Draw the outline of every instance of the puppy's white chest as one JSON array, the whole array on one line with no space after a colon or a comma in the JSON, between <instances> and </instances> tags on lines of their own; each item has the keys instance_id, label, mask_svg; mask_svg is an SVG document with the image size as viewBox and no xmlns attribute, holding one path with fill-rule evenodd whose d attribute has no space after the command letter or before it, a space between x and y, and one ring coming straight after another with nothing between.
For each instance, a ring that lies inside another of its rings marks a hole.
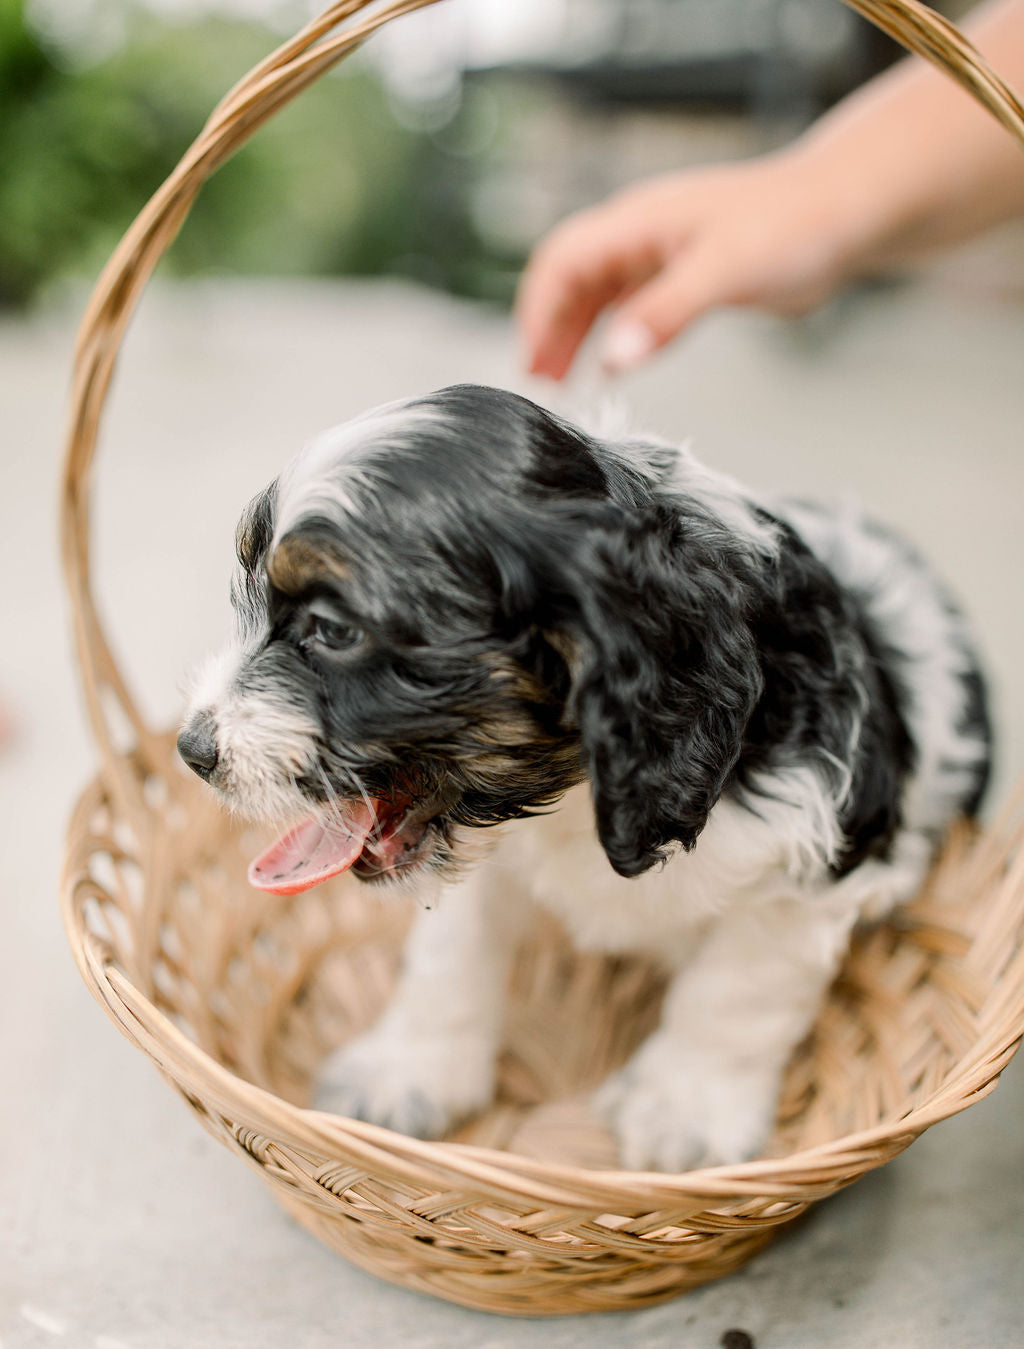
<instances>
[{"instance_id":1,"label":"puppy's white chest","mask_svg":"<svg viewBox=\"0 0 1024 1349\"><path fill-rule=\"evenodd\" d=\"M632 879L621 878L611 867L597 837L588 785L584 784L567 793L556 811L509 825L494 858L503 871L514 874L533 900L555 913L564 922L577 945L584 949L649 952L673 965L691 951L694 940L712 920L739 906L766 906L782 898L818 891L827 878L827 861L815 845L821 826L815 807L821 793L812 774L802 770L791 775L789 800L763 803L756 814L727 796L718 801L693 852L678 852L666 863Z\"/></svg>"},{"instance_id":2,"label":"puppy's white chest","mask_svg":"<svg viewBox=\"0 0 1024 1349\"><path fill-rule=\"evenodd\" d=\"M572 789L553 813L514 823L505 833L496 858L503 870L515 872L519 883L533 900L559 917L580 949L650 952L674 963L712 913L699 887L688 895L685 875L687 858L673 860L667 866L628 880L614 873L596 835L588 786Z\"/></svg>"}]
</instances>

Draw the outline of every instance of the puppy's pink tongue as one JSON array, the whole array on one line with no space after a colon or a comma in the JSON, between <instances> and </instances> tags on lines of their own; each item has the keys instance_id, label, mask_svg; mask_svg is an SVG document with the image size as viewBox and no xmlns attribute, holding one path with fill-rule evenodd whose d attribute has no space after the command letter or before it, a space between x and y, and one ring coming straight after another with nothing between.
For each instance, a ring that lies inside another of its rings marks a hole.
<instances>
[{"instance_id":1,"label":"puppy's pink tongue","mask_svg":"<svg viewBox=\"0 0 1024 1349\"><path fill-rule=\"evenodd\" d=\"M254 887L280 895L295 895L348 869L360 855L369 836L377 823L376 802L347 804L344 818L327 824L316 818L306 820L285 834L249 865L248 880Z\"/></svg>"}]
</instances>

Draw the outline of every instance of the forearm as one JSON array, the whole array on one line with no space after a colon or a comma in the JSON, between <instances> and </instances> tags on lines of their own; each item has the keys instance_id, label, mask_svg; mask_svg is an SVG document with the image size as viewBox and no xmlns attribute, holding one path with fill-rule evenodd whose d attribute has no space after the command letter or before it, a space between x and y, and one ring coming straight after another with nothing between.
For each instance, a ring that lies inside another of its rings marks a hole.
<instances>
[{"instance_id":1,"label":"forearm","mask_svg":"<svg viewBox=\"0 0 1024 1349\"><path fill-rule=\"evenodd\" d=\"M1024 149L970 95L942 72L917 57L901 63L842 102L783 154L820 176L822 190L832 204L837 271L848 277L918 256L958 241L1024 211ZM977 11L964 28L988 61L1015 89L1024 86L1024 0L997 0Z\"/></svg>"}]
</instances>

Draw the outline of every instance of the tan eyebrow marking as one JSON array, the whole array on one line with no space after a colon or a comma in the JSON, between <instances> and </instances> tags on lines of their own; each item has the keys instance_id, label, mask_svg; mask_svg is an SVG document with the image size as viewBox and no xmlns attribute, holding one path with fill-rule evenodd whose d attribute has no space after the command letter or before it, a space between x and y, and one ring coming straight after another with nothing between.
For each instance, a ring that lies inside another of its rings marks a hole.
<instances>
[{"instance_id":1,"label":"tan eyebrow marking","mask_svg":"<svg viewBox=\"0 0 1024 1349\"><path fill-rule=\"evenodd\" d=\"M350 575L350 568L333 550L300 535L288 535L278 545L267 561L267 574L272 584L286 594L294 595L327 578L334 580L347 580Z\"/></svg>"}]
</instances>

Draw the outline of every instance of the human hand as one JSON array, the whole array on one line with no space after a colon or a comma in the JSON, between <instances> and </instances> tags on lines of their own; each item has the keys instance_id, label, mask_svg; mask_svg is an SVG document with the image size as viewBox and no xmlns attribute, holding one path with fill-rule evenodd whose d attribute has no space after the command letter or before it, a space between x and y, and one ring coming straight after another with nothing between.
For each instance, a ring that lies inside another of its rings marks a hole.
<instances>
[{"instance_id":1,"label":"human hand","mask_svg":"<svg viewBox=\"0 0 1024 1349\"><path fill-rule=\"evenodd\" d=\"M719 306L751 306L783 314L801 314L825 299L846 276L853 212L827 162L803 150L791 150L754 160L671 175L640 183L594 207L569 217L538 244L521 278L516 310L530 371L560 380L567 372L585 338L604 309L617 309L602 342L601 357L606 370L619 371L641 363L707 311Z\"/></svg>"}]
</instances>

